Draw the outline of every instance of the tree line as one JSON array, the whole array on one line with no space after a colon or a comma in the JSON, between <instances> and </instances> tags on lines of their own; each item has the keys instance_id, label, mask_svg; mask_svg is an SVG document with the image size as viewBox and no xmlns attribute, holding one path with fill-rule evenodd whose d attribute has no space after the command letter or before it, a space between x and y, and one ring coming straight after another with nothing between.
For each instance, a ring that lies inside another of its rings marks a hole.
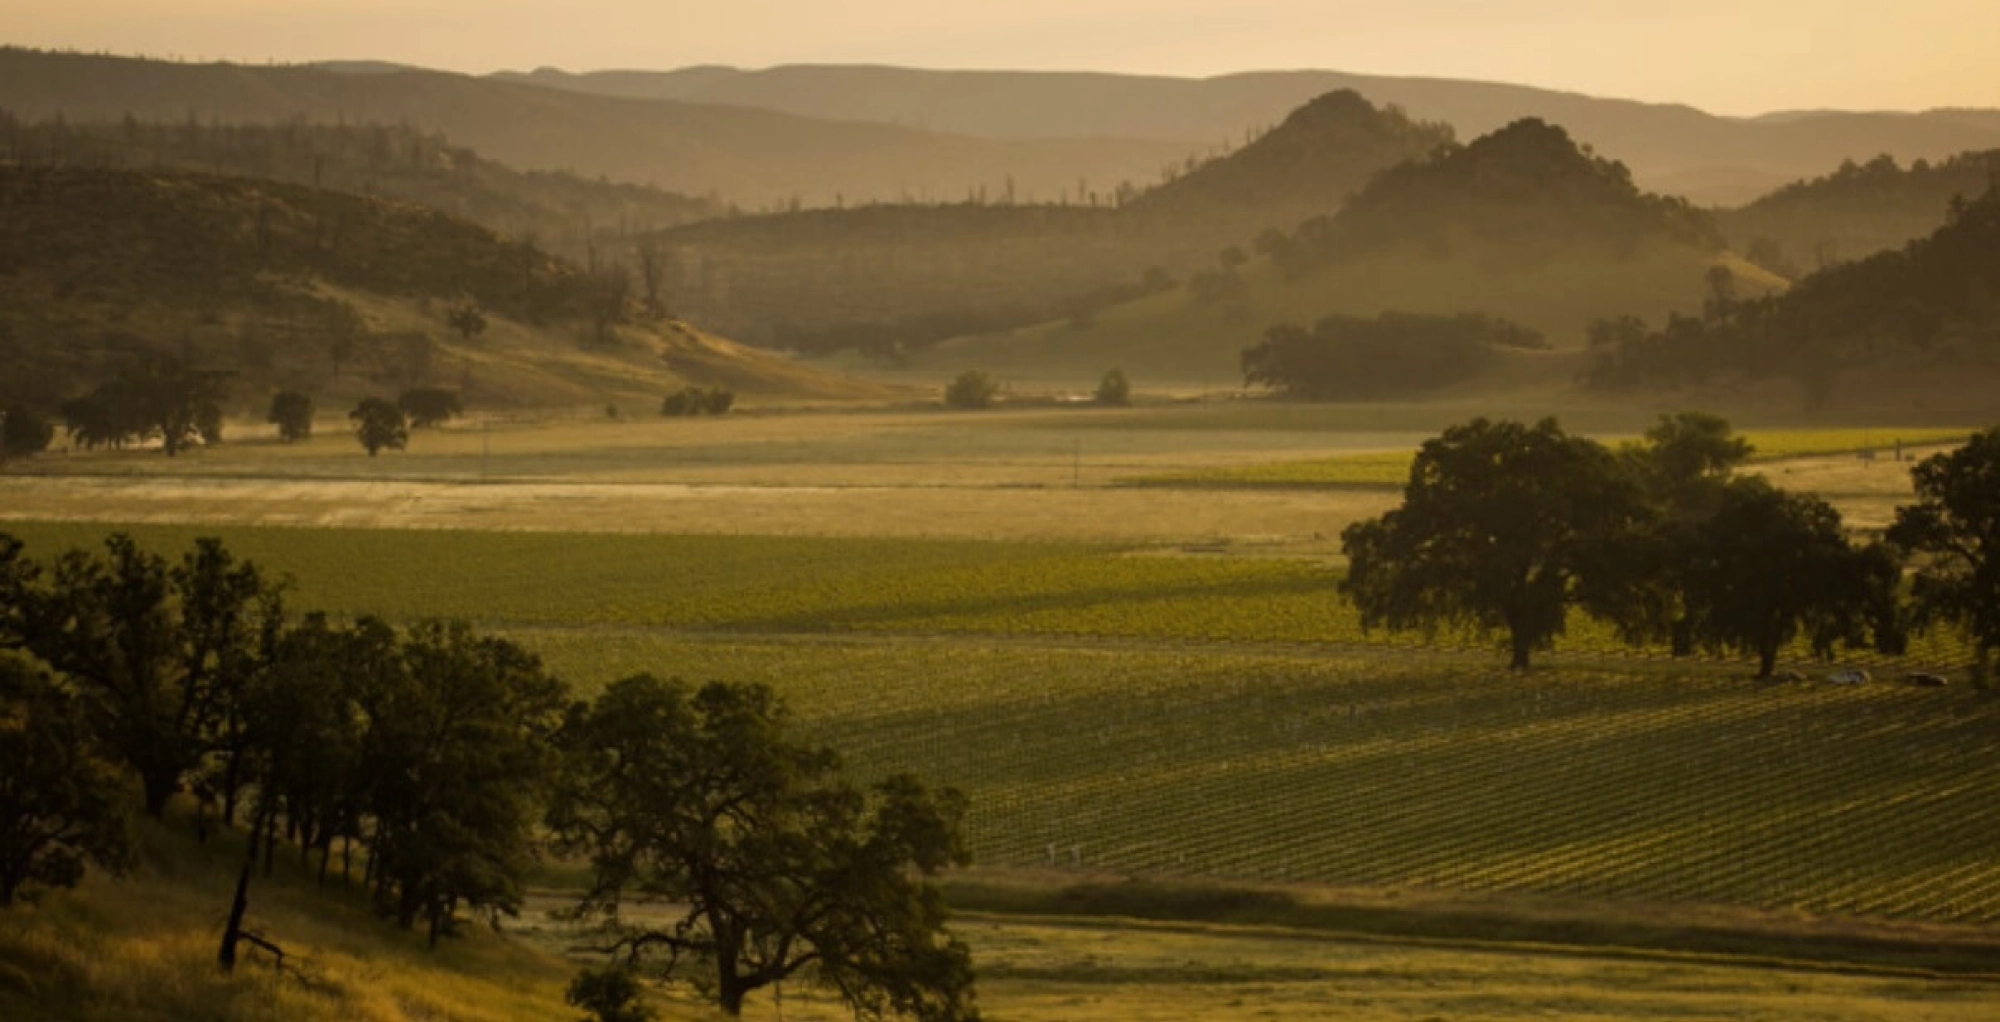
<instances>
[{"instance_id":1,"label":"tree line","mask_svg":"<svg viewBox=\"0 0 2000 1022\"><path fill-rule=\"evenodd\" d=\"M838 754L794 736L785 705L764 685L688 684L641 674L614 683L594 700L579 699L525 647L458 622L341 621L289 607L288 586L206 538L171 562L122 535L39 563L17 539L0 533L0 906L42 888L75 885L90 865L117 873L133 861L126 806L158 818L183 804L206 842L241 836L244 872L217 959L229 965L244 934L241 926L254 867L268 874L282 845L320 879L363 885L381 916L436 943L471 922L517 914L526 868L548 851L588 859L593 879L576 912L592 922L612 965L579 981L572 995L601 1008L606 982L634 997L639 969L693 984L734 1015L751 992L796 976L829 987L860 1011L942 1020L974 1018L970 954L945 929L947 914L930 876L965 861L962 795L898 774L865 789L843 775ZM663 924L635 925L618 910L639 897L667 899L684 914Z\"/></svg>"},{"instance_id":2,"label":"tree line","mask_svg":"<svg viewBox=\"0 0 2000 1022\"><path fill-rule=\"evenodd\" d=\"M1503 638L1514 668L1527 669L1535 652L1552 648L1574 607L1603 619L1632 644L1667 643L1678 656L1698 649L1753 655L1761 677L1770 677L1786 646L1803 637L1821 658L1845 644L1901 654L1913 629L1942 625L1965 629L1976 652L1975 682L1984 685L1989 656L2000 640L2000 427L1977 435L1963 448L1927 459L1914 469L1917 503L1900 508L1884 539L1859 545L1850 539L1837 510L1818 497L1781 490L1760 477L1735 474L1752 449L1718 416L1685 412L1664 418L1639 443L1616 450L1564 431L1553 418L1533 424L1475 419L1425 443L1413 463L1400 508L1347 527L1341 540L1351 566L1340 587L1358 606L1365 626L1434 631L1445 626Z\"/></svg>"},{"instance_id":3,"label":"tree line","mask_svg":"<svg viewBox=\"0 0 2000 1022\"><path fill-rule=\"evenodd\" d=\"M1262 385L1305 400L1363 400L1419 393L1476 377L1493 362L1497 348L1536 350L1549 346L1540 333L1506 320L1475 313L1444 316L1387 312L1373 319L1348 315L1327 316L1309 330L1290 323L1270 327L1263 342L1242 351L1241 360L1246 384Z\"/></svg>"}]
</instances>

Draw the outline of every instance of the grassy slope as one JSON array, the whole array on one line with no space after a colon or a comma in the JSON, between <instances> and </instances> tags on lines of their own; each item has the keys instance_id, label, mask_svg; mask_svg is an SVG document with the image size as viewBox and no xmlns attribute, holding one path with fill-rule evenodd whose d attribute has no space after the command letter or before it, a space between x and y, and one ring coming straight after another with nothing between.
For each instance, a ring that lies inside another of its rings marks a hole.
<instances>
[{"instance_id":1,"label":"grassy slope","mask_svg":"<svg viewBox=\"0 0 2000 1022\"><path fill-rule=\"evenodd\" d=\"M594 344L580 271L525 245L504 241L483 228L414 206L295 184L176 172L0 166L0 267L0 370L0 399L49 403L88 388L129 348L165 350L204 367L232 371L241 411L260 417L270 390L286 386L318 395L327 411L363 393L392 393L419 383L460 388L471 405L566 405L657 400L690 381L783 398L883 398L889 389L736 345L683 324L635 321L615 328L617 345ZM445 324L447 309L468 296L485 306L488 330L468 343Z\"/></svg>"},{"instance_id":2,"label":"grassy slope","mask_svg":"<svg viewBox=\"0 0 2000 1022\"><path fill-rule=\"evenodd\" d=\"M1014 374L1085 376L1116 365L1138 380L1229 385L1241 379L1240 351L1261 341L1265 329L1281 321L1307 325L1333 313L1371 316L1390 310L1447 314L1474 310L1513 320L1543 332L1557 349L1582 347L1590 320L1630 313L1661 322L1670 311L1689 313L1699 310L1706 271L1718 261L1731 268L1750 293L1782 286L1782 281L1731 256L1715 257L1690 247L1655 245L1627 258L1564 257L1510 261L1504 257L1463 255L1443 260L1411 253L1389 254L1321 268L1290 282L1262 259L1244 268L1249 298L1241 305L1196 303L1184 288L1101 312L1087 329L1057 322L1003 336L960 339L921 356L921 364L939 369L978 365ZM1544 383L1567 383L1580 366L1570 359L1519 355L1544 362L1548 368L1525 374Z\"/></svg>"},{"instance_id":3,"label":"grassy slope","mask_svg":"<svg viewBox=\"0 0 2000 1022\"><path fill-rule=\"evenodd\" d=\"M201 1019L213 1022L536 1022L568 1016L561 993L573 968L556 958L479 930L428 952L420 934L403 934L372 915L364 898L335 884L321 889L286 860L273 877L254 880L246 926L303 959L305 983L294 975L274 976L269 955L247 948L234 977L223 977L215 967L215 951L235 880L240 847L232 836L199 846L177 821L138 827L142 862L132 876L119 881L93 874L78 891L49 893L38 904L0 913L0 1017L53 1022L142 1022Z\"/></svg>"},{"instance_id":4,"label":"grassy slope","mask_svg":"<svg viewBox=\"0 0 2000 1022\"><path fill-rule=\"evenodd\" d=\"M614 347L584 346L577 339L588 327L537 325L489 314L486 331L469 341L439 327L443 310L435 305L351 289L321 287L360 311L370 330L381 335L424 333L435 339L434 371L442 384L462 387L470 405L599 407L616 403L627 413L652 414L663 395L689 385L732 387L745 401L882 400L901 395L900 390L855 376L809 367L768 351L741 345L681 321L638 321L614 328L620 343ZM323 382L324 393L349 400L384 390L384 385L357 372ZM257 397L239 395L253 417L261 410ZM346 404L322 399L322 411L336 411Z\"/></svg>"},{"instance_id":5,"label":"grassy slope","mask_svg":"<svg viewBox=\"0 0 2000 1022\"><path fill-rule=\"evenodd\" d=\"M953 897L979 899L1009 912L962 916L953 929L971 944L980 971L979 1000L988 1017L1017 1022L1239 1017L1249 1009L1268 1019L1477 1017L1494 1020L1545 1018L1553 1005L1570 1015L1600 1019L1702 1017L1907 1021L1972 1017L1993 1007L2000 993L1977 977L1947 979L1879 964L1856 969L1797 960L1819 948L1790 944L1791 961L1673 952L1626 952L1423 936L1380 938L1350 924L1370 915L1267 895L1224 896L1218 904L1278 906L1285 918L1214 912L1218 899L1206 891L1127 885L1041 897L1012 884L1003 889L956 888ZM542 897L511 930L524 944L478 931L433 951L389 928L338 888L318 890L282 861L277 876L254 885L250 924L304 957L311 984L271 975L268 957L252 952L232 979L219 976L212 959L222 906L233 881L231 841L198 847L176 824L145 828L146 866L124 882L92 877L79 891L49 894L40 905L0 913L0 1017L47 1022L541 1022L578 1017L559 997L572 967L559 958L567 934L538 916L561 898ZM744 1017L814 1022L852 1018L829 994L794 984L775 997L754 995ZM1100 916L1133 896L1200 921L1161 923ZM654 998L666 1021L721 1018L678 993ZM1053 907L1095 919L1069 920L1014 915ZM1322 932L1330 917L1342 932ZM1922 948L1901 950L1921 962Z\"/></svg>"}]
</instances>

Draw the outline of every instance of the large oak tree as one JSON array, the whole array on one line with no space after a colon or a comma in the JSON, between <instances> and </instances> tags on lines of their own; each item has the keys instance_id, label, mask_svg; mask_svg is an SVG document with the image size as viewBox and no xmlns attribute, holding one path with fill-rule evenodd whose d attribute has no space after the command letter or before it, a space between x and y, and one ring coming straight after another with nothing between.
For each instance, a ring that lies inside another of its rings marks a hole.
<instances>
[{"instance_id":1,"label":"large oak tree","mask_svg":"<svg viewBox=\"0 0 2000 1022\"><path fill-rule=\"evenodd\" d=\"M865 792L840 777L837 755L786 735L786 714L772 691L761 686L712 684L697 690L642 674L613 684L594 704L573 708L561 735L569 764L548 816L564 851L590 857L594 882L579 911L599 917L611 934L611 949L637 960L660 952L667 975L691 980L731 1015L739 1014L748 993L797 977L832 989L862 1015L905 1014L931 1022L974 1019L970 953L944 930L946 913L938 890L922 878L967 860L960 833L963 798L951 790L931 792L910 776L891 777ZM627 925L620 913L622 903L639 896L670 906L676 917L667 925Z\"/></svg>"},{"instance_id":2,"label":"large oak tree","mask_svg":"<svg viewBox=\"0 0 2000 1022\"><path fill-rule=\"evenodd\" d=\"M1464 627L1482 635L1504 631L1513 669L1526 669L1535 650L1549 648L1563 629L1578 574L1589 565L1592 544L1646 514L1639 490L1602 444L1566 434L1552 418L1529 425L1480 419L1450 429L1424 444L1415 459L1400 508L1348 527L1341 538L1351 566L1341 587L1359 607L1364 626L1432 630L1442 626Z\"/></svg>"}]
</instances>

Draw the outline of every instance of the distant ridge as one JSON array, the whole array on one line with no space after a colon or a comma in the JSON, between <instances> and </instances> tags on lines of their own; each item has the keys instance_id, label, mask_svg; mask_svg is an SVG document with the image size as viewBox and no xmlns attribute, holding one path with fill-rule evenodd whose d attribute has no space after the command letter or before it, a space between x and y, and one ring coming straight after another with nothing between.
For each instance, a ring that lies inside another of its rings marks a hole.
<instances>
[{"instance_id":1,"label":"distant ridge","mask_svg":"<svg viewBox=\"0 0 2000 1022\"><path fill-rule=\"evenodd\" d=\"M30 122L60 115L72 121L118 121L129 114L142 121L275 124L300 119L321 123L405 124L446 133L454 142L522 170L566 170L759 208L884 200L954 201L982 187L999 191L1010 179L1021 196L1051 201L1086 180L1107 191L1121 181L1146 183L1199 148L1183 141L1045 139L994 141L884 124L816 119L739 105L615 98L425 70L346 72L317 67L193 64L0 47L0 107Z\"/></svg>"},{"instance_id":2,"label":"distant ridge","mask_svg":"<svg viewBox=\"0 0 2000 1022\"><path fill-rule=\"evenodd\" d=\"M558 89L747 106L831 119L899 124L998 139L1119 136L1186 140L1193 145L1242 140L1246 132L1273 124L1313 97L1348 88L1377 105L1397 105L1415 119L1450 123L1462 138L1476 137L1527 116L1562 124L1581 142L1620 155L1642 185L1714 205L1744 202L1782 182L1822 172L1846 159L1864 161L1885 152L1901 160L1938 159L1966 150L2000 147L2000 110L1942 109L1920 113L1811 111L1742 118L1715 116L1689 106L1596 97L1528 86L1462 80L1362 75L1323 70L1261 71L1199 79L1109 74L1000 71L937 71L890 67L795 65L756 70L708 67L659 72L625 71L576 74L551 70L496 76Z\"/></svg>"},{"instance_id":3,"label":"distant ridge","mask_svg":"<svg viewBox=\"0 0 2000 1022\"><path fill-rule=\"evenodd\" d=\"M977 365L1026 376L1077 375L1094 366L1118 365L1135 376L1213 382L1240 377L1240 354L1280 323L1308 327L1331 315L1373 317L1392 312L1450 316L1481 314L1516 323L1545 337L1553 350L1515 353L1494 367L1516 386L1568 386L1594 319L1631 314L1663 319L1668 313L1698 311L1709 270L1724 265L1746 297L1784 287L1784 281L1725 252L1711 216L1680 199L1644 192L1617 161L1585 151L1559 126L1527 118L1465 144L1442 147L1429 158L1400 164L1377 175L1336 213L1308 221L1291 233L1261 236L1252 259L1220 261L1175 291L1146 296L1099 312L1087 322L1048 323L1029 330L957 338L924 354L922 366Z\"/></svg>"}]
</instances>

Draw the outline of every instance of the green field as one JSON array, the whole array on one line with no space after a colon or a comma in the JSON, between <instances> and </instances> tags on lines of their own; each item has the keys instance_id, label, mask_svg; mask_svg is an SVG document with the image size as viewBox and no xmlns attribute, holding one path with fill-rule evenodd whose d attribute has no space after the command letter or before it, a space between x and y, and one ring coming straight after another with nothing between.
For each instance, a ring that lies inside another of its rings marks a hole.
<instances>
[{"instance_id":1,"label":"green field","mask_svg":"<svg viewBox=\"0 0 2000 1022\"><path fill-rule=\"evenodd\" d=\"M1189 472L1141 476L1127 481L1135 485L1160 486L1274 487L1382 486L1399 488L1407 479L1415 451L1401 449L1359 452L1319 458L1237 465ZM1753 462L1772 462L1797 458L1877 452L1890 456L1902 448L1920 448L1961 441L1971 429L1928 427L1873 427L1844 429L1772 429L1743 431L1742 436L1754 446Z\"/></svg>"},{"instance_id":2,"label":"green field","mask_svg":"<svg viewBox=\"0 0 2000 1022\"><path fill-rule=\"evenodd\" d=\"M235 529L222 532L234 551L298 578L295 606L398 617L465 616L526 642L583 694L630 672L768 682L786 694L813 733L845 751L862 774L909 769L973 795L973 848L987 866L1395 888L1522 893L1561 899L1700 905L1973 924L2000 921L2000 869L1989 840L2000 819L2000 763L1989 751L2000 708L1963 690L1752 684L1741 666L1622 651L1586 621L1553 667L1519 678L1488 650L1410 649L1419 638L1363 635L1324 566L1299 560L1172 556L1068 545L553 534ZM17 529L39 554L99 536L95 527L43 525ZM166 551L209 529L147 526L134 534ZM1949 657L1955 644L1936 636L1929 653ZM1877 662L1887 681L1904 664Z\"/></svg>"}]
</instances>

